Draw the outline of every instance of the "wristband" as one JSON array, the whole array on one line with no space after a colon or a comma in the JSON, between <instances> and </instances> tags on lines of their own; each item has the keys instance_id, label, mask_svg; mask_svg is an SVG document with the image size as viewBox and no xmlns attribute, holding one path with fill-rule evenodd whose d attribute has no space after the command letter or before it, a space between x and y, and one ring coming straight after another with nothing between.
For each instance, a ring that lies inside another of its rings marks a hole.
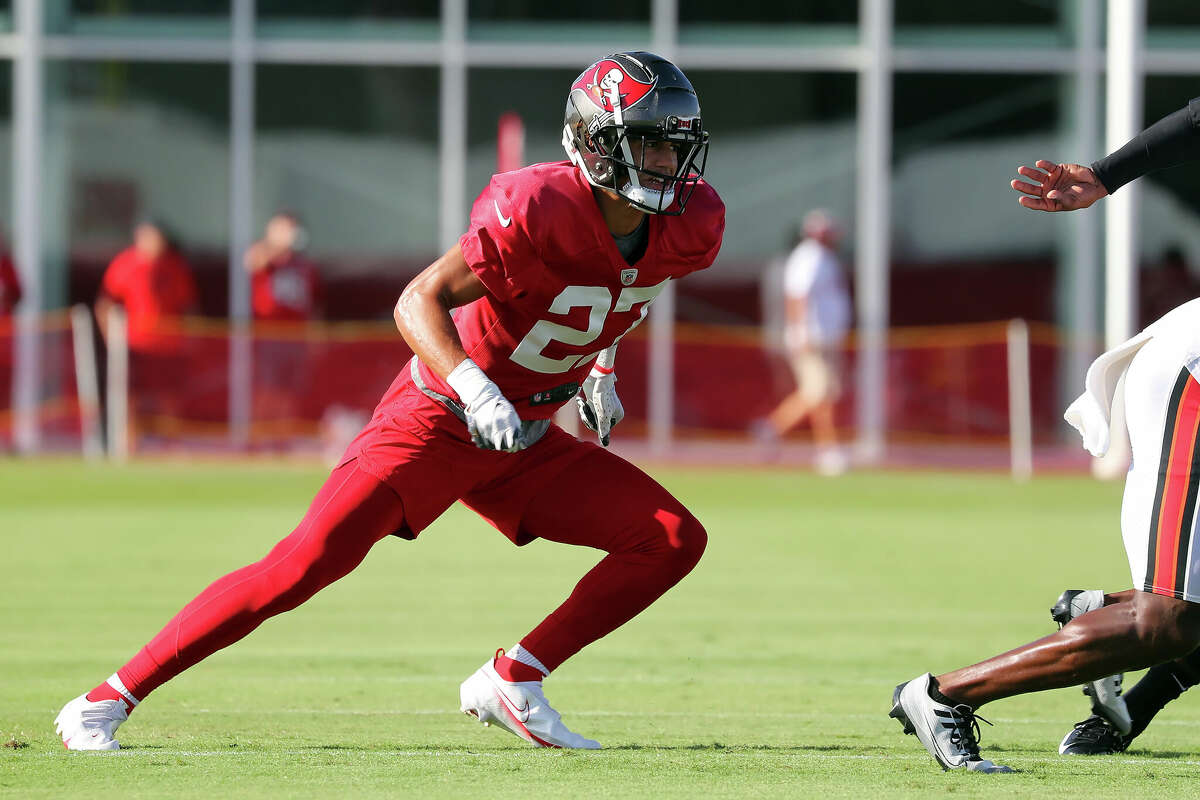
<instances>
[{"instance_id":1,"label":"wristband","mask_svg":"<svg viewBox=\"0 0 1200 800\"><path fill-rule=\"evenodd\" d=\"M468 409L475 408L480 401L490 394L501 394L498 388L476 364L472 359L466 358L446 377L447 384L456 392L463 403Z\"/></svg>"}]
</instances>

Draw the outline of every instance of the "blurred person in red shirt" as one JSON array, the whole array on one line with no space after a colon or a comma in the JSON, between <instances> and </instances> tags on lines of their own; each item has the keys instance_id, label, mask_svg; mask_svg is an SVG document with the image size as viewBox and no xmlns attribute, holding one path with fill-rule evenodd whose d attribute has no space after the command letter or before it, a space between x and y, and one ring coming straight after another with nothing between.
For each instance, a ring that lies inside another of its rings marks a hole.
<instances>
[{"instance_id":1,"label":"blurred person in red shirt","mask_svg":"<svg viewBox=\"0 0 1200 800\"><path fill-rule=\"evenodd\" d=\"M317 268L303 253L308 241L308 235L299 217L292 212L278 211L267 223L263 237L248 248L243 264L251 276L252 306L255 320L298 322L320 317L320 282Z\"/></svg>"},{"instance_id":2,"label":"blurred person in red shirt","mask_svg":"<svg viewBox=\"0 0 1200 800\"><path fill-rule=\"evenodd\" d=\"M301 325L319 317L321 288L318 271L314 263L303 254L308 242L308 235L298 215L289 211L278 211L267 222L263 236L246 251L244 266L251 276L251 297L255 326L253 415L256 422L267 423L278 436L297 426L297 418L301 416L299 401L308 395L308 349ZM320 409L313 409L316 416L320 416Z\"/></svg>"},{"instance_id":3,"label":"blurred person in red shirt","mask_svg":"<svg viewBox=\"0 0 1200 800\"><path fill-rule=\"evenodd\" d=\"M109 339L109 314L115 306L122 306L127 316L127 338L129 353L130 394L134 413L130 419L131 431L136 427L138 415L152 413L173 416L181 391L186 389L187 368L184 340L180 334L180 317L195 310L198 294L190 268L174 244L165 226L155 220L144 220L134 227L132 244L116 256L106 270L95 306L96 317L102 334Z\"/></svg>"}]
</instances>

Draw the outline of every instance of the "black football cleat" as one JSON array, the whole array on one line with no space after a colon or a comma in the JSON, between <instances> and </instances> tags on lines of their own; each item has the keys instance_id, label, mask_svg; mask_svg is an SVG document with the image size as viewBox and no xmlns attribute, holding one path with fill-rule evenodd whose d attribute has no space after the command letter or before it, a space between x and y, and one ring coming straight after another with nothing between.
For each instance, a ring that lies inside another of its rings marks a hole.
<instances>
[{"instance_id":1,"label":"black football cleat","mask_svg":"<svg viewBox=\"0 0 1200 800\"><path fill-rule=\"evenodd\" d=\"M1131 741L1115 729L1109 722L1099 715L1094 715L1076 724L1060 743L1059 753L1065 755L1111 755L1125 751Z\"/></svg>"}]
</instances>

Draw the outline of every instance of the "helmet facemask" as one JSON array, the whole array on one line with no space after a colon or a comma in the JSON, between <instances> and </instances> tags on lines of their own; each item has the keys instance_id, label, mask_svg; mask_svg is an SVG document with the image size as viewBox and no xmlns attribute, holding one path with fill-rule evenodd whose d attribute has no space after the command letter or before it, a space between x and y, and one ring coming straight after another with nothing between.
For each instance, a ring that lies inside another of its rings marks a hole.
<instances>
[{"instance_id":1,"label":"helmet facemask","mask_svg":"<svg viewBox=\"0 0 1200 800\"><path fill-rule=\"evenodd\" d=\"M567 153L592 186L613 192L643 212L670 215L680 215L705 170L709 135L703 128L695 91L674 65L652 54L639 53L610 56L586 70L577 81L568 99L562 142ZM673 146L676 156L674 172L668 173L647 167L647 151L660 146ZM643 69L642 77L621 75L614 65L624 70ZM622 95L628 86L633 91Z\"/></svg>"}]
</instances>

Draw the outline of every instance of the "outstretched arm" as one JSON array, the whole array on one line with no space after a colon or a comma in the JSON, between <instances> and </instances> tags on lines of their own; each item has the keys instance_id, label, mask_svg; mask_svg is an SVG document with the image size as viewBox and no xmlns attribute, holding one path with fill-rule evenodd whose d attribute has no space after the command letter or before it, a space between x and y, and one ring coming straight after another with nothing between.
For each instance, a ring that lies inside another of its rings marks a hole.
<instances>
[{"instance_id":1,"label":"outstretched arm","mask_svg":"<svg viewBox=\"0 0 1200 800\"><path fill-rule=\"evenodd\" d=\"M1129 182L1150 172L1200 158L1200 98L1196 98L1183 108L1159 120L1120 148L1094 163L1089 167L1077 164L1058 164L1045 160L1036 161L1037 169L1025 166L1018 167L1018 173L1033 182L1014 180L1009 184L1023 195L1017 199L1024 207L1049 212L1075 210L1085 208Z\"/></svg>"}]
</instances>

